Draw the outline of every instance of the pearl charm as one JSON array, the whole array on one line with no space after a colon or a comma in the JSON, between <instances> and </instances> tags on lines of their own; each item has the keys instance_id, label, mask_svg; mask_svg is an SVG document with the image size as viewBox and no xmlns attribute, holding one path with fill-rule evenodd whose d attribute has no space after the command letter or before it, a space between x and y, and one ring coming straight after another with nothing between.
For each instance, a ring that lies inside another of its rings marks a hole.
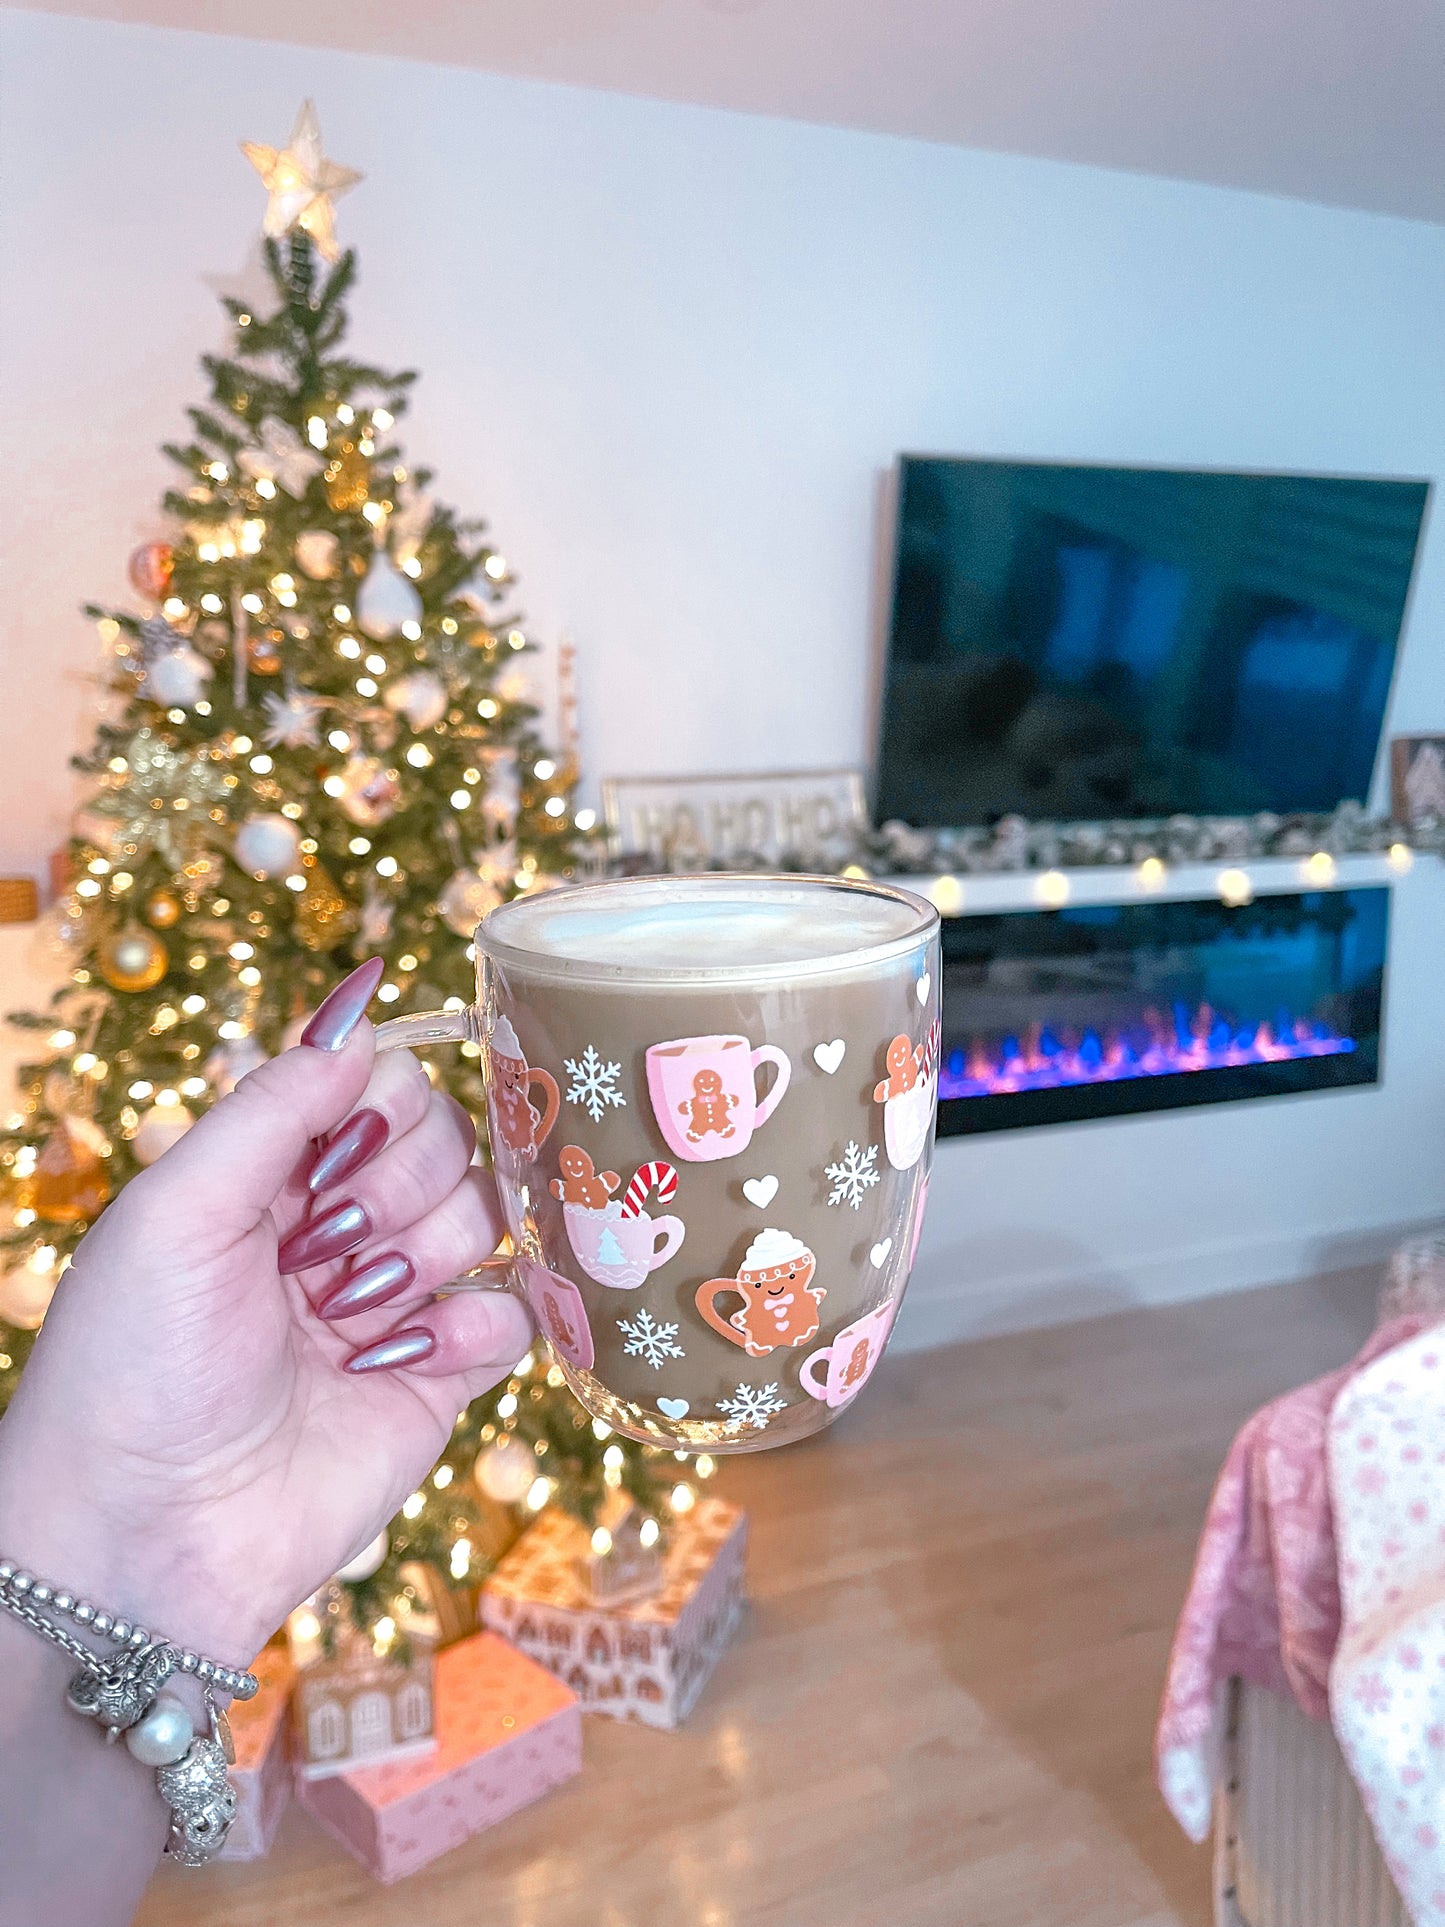
<instances>
[{"instance_id":1,"label":"pearl charm","mask_svg":"<svg viewBox=\"0 0 1445 1927\"><path fill-rule=\"evenodd\" d=\"M185 1758L194 1737L194 1727L188 1710L175 1696L162 1692L154 1701L146 1714L123 1734L127 1750L142 1764L157 1768L176 1764Z\"/></svg>"}]
</instances>

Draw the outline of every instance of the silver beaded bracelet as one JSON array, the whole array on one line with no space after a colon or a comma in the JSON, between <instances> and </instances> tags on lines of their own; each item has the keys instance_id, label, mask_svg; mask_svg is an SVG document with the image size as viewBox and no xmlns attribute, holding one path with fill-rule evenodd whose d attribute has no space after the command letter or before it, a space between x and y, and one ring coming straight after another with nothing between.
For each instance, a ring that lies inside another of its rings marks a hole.
<instances>
[{"instance_id":1,"label":"silver beaded bracelet","mask_svg":"<svg viewBox=\"0 0 1445 1927\"><path fill-rule=\"evenodd\" d=\"M166 1851L182 1866L201 1866L220 1852L234 1817L237 1799L226 1773L234 1758L228 1723L214 1696L218 1690L244 1701L255 1696L259 1682L254 1674L225 1666L153 1636L145 1629L35 1578L8 1559L0 1559L0 1606L81 1663L66 1692L69 1707L103 1725L109 1743L121 1737L136 1760L156 1769L157 1787L171 1814ZM210 1732L198 1736L189 1710L176 1695L161 1690L175 1673L193 1676L202 1687ZM51 1611L114 1642L122 1650L106 1659L62 1628Z\"/></svg>"}]
</instances>

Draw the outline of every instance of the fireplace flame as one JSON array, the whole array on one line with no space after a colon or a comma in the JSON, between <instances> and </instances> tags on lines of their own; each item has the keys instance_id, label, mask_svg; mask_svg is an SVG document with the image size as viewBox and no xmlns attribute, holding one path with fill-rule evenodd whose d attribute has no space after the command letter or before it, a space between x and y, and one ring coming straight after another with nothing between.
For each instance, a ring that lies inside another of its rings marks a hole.
<instances>
[{"instance_id":1,"label":"fireplace flame","mask_svg":"<svg viewBox=\"0 0 1445 1927\"><path fill-rule=\"evenodd\" d=\"M1204 1003L1191 1012L1185 1004L1175 1004L1169 1019L1156 1009L1146 1009L1138 1025L1127 1030L1057 1033L1047 1025L1035 1025L1023 1036L970 1040L967 1046L948 1049L940 1073L939 1098L978 1097L1336 1055L1354 1051L1356 1041L1317 1021L1280 1011L1274 1020L1241 1027Z\"/></svg>"}]
</instances>

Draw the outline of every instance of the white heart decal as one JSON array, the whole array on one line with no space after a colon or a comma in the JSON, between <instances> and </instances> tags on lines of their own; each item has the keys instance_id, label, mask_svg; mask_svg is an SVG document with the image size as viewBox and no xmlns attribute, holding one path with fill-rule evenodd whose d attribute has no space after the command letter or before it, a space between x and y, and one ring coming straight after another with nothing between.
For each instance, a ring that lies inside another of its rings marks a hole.
<instances>
[{"instance_id":1,"label":"white heart decal","mask_svg":"<svg viewBox=\"0 0 1445 1927\"><path fill-rule=\"evenodd\" d=\"M846 1048L845 1039L837 1038L815 1047L813 1053L815 1063L828 1075L834 1074L843 1060Z\"/></svg>"},{"instance_id":2,"label":"white heart decal","mask_svg":"<svg viewBox=\"0 0 1445 1927\"><path fill-rule=\"evenodd\" d=\"M745 1197L749 1203L763 1210L771 1203L779 1188L779 1179L774 1175L769 1174L759 1178L744 1181L742 1188Z\"/></svg>"},{"instance_id":3,"label":"white heart decal","mask_svg":"<svg viewBox=\"0 0 1445 1927\"><path fill-rule=\"evenodd\" d=\"M870 1261L874 1268L881 1268L886 1261L892 1249L892 1238L890 1237L874 1245L870 1249Z\"/></svg>"},{"instance_id":4,"label":"white heart decal","mask_svg":"<svg viewBox=\"0 0 1445 1927\"><path fill-rule=\"evenodd\" d=\"M658 1410L666 1417L674 1421L684 1419L690 1408L689 1400L660 1397L657 1401Z\"/></svg>"},{"instance_id":5,"label":"white heart decal","mask_svg":"<svg viewBox=\"0 0 1445 1927\"><path fill-rule=\"evenodd\" d=\"M927 1003L931 987L931 973L924 972L918 980L915 987L917 1000L921 1007Z\"/></svg>"}]
</instances>

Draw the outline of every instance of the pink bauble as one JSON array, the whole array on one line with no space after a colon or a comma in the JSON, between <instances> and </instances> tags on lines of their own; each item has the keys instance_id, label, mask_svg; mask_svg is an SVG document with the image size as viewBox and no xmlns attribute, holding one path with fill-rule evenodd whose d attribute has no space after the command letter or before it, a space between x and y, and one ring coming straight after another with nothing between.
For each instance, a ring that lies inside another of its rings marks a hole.
<instances>
[{"instance_id":1,"label":"pink bauble","mask_svg":"<svg viewBox=\"0 0 1445 1927\"><path fill-rule=\"evenodd\" d=\"M170 543L155 541L140 546L130 554L127 566L128 579L138 594L154 602L161 602L168 592L173 572L174 551Z\"/></svg>"}]
</instances>

